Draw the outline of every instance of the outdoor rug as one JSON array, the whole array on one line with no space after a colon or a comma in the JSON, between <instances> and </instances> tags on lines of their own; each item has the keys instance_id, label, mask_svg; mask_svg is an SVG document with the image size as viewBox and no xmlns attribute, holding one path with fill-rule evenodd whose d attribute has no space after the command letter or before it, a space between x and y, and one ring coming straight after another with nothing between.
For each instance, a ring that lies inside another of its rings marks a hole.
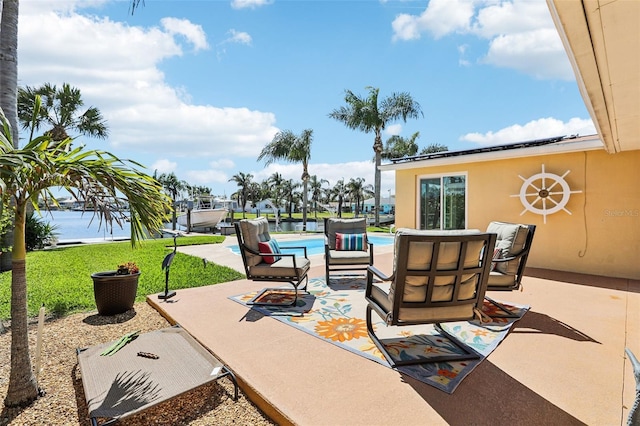
<instances>
[{"instance_id":1,"label":"outdoor rug","mask_svg":"<svg viewBox=\"0 0 640 426\"><path fill-rule=\"evenodd\" d=\"M307 295L299 294L296 306L270 306L249 304L260 292L253 292L229 297L230 299L337 346L386 366L390 366L368 335L366 327L366 301L364 297L366 281L363 277L332 278L328 287L324 278L309 279ZM477 360L453 362L446 362L396 367L395 370L451 394L465 377L491 353L507 335L511 326L526 313L530 307L503 302L518 318L498 318L501 312L495 305L485 301L483 311L494 319L490 323L482 323L478 321L442 323L443 329L479 353L482 357ZM458 353L459 349L446 338L441 335L433 325L389 327L373 312L372 317L376 333L388 350L398 359L411 357L418 353L422 358L427 354L436 355L453 352ZM290 287L280 292L270 292L262 297L261 302L267 302L271 297L276 304L289 300L293 302L293 291Z\"/></svg>"}]
</instances>

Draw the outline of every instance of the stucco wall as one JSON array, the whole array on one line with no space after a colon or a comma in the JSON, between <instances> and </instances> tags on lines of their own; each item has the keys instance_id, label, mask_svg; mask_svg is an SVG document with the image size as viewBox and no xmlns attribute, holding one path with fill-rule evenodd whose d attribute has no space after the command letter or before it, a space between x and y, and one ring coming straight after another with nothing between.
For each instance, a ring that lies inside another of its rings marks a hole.
<instances>
[{"instance_id":1,"label":"stucco wall","mask_svg":"<svg viewBox=\"0 0 640 426\"><path fill-rule=\"evenodd\" d=\"M524 223L537 225L532 251L527 265L541 268L617 277L640 279L640 150L608 155L605 151L589 151L577 153L548 155L516 159L480 162L396 171L396 226L416 228L417 176L466 171L468 190L467 228L484 229L493 220ZM547 216L545 225L543 216L527 211L521 215L524 207L519 198L510 196L519 193L524 179L541 172L543 163L547 172L561 176L570 171L564 178L571 190L581 190L583 193L573 193L565 207L570 213L562 210Z\"/></svg>"}]
</instances>

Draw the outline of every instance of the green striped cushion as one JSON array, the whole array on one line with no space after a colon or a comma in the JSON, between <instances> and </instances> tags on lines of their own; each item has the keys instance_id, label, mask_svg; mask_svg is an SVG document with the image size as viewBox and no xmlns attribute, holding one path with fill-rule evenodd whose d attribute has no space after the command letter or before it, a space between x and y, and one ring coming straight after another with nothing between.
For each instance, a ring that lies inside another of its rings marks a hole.
<instances>
[{"instance_id":1,"label":"green striped cushion","mask_svg":"<svg viewBox=\"0 0 640 426\"><path fill-rule=\"evenodd\" d=\"M336 250L343 251L354 251L356 250L361 251L366 250L366 233L348 234L336 233Z\"/></svg>"}]
</instances>

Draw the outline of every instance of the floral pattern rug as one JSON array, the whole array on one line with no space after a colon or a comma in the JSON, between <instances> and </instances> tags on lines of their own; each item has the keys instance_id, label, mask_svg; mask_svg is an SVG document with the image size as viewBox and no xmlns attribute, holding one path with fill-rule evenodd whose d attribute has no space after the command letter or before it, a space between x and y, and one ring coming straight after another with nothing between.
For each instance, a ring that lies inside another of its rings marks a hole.
<instances>
[{"instance_id":1,"label":"floral pattern rug","mask_svg":"<svg viewBox=\"0 0 640 426\"><path fill-rule=\"evenodd\" d=\"M323 340L388 367L390 366L368 335L366 325L366 301L364 297L366 282L362 277L332 278L327 287L324 278L309 279L308 294L299 295L294 306L278 306L284 302L294 302L295 295L290 287L281 291L255 292L229 297L233 300L284 323L292 326ZM408 366L398 366L395 370L451 394L464 378L492 352L507 335L511 326L526 313L530 307L500 302L519 318L500 317L503 312L486 300L482 311L492 318L492 322L481 323L481 321L442 323L443 329L480 354L479 360L438 362ZM376 334L395 359L402 359L461 352L458 348L432 325L388 327L374 311L372 315ZM250 305L257 296L262 304L271 301L279 305Z\"/></svg>"}]
</instances>

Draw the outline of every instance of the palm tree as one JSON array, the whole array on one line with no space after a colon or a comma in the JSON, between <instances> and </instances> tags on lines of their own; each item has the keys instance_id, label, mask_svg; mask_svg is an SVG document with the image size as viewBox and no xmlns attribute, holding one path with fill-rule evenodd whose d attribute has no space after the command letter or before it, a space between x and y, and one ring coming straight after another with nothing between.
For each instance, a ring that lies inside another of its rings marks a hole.
<instances>
[{"instance_id":1,"label":"palm tree","mask_svg":"<svg viewBox=\"0 0 640 426\"><path fill-rule=\"evenodd\" d=\"M291 179L284 181L281 188L285 199L287 203L286 210L290 220L292 217L293 210L293 206L295 203L296 197L295 190L299 187L299 183L293 183L295 182Z\"/></svg>"},{"instance_id":2,"label":"palm tree","mask_svg":"<svg viewBox=\"0 0 640 426\"><path fill-rule=\"evenodd\" d=\"M347 105L333 111L328 116L345 124L348 128L361 130L366 133L374 132L375 136L373 147L375 158L375 226L379 226L380 195L381 187L381 172L379 168L381 161L381 154L383 150L382 133L388 123L400 119L405 122L409 118L418 118L422 113L420 105L406 92L394 93L389 97L383 99L379 102L379 88L367 87L370 95L366 98L361 98L349 90L345 91L345 101Z\"/></svg>"},{"instance_id":3,"label":"palm tree","mask_svg":"<svg viewBox=\"0 0 640 426\"><path fill-rule=\"evenodd\" d=\"M364 206L364 201L366 196L373 193L371 185L364 185L365 179L360 177L359 177L357 178L351 178L346 187L347 192L351 201L355 203L355 215L358 216L361 211L361 202Z\"/></svg>"},{"instance_id":4,"label":"palm tree","mask_svg":"<svg viewBox=\"0 0 640 426\"><path fill-rule=\"evenodd\" d=\"M310 177L309 183L311 195L311 199L313 203L314 207L314 212L316 221L317 221L318 203L320 200L323 192L322 185L324 183L330 183L325 179L319 179L315 174Z\"/></svg>"},{"instance_id":5,"label":"palm tree","mask_svg":"<svg viewBox=\"0 0 640 426\"><path fill-rule=\"evenodd\" d=\"M306 230L308 193L308 183L309 177L308 168L311 152L312 136L313 130L309 129L304 129L300 135L295 135L292 131L288 130L283 131L276 134L271 142L265 146L258 157L258 160L265 159L265 165L269 165L276 160L282 160L293 163L302 163L303 167L303 172L301 177L303 184L303 230Z\"/></svg>"},{"instance_id":6,"label":"palm tree","mask_svg":"<svg viewBox=\"0 0 640 426\"><path fill-rule=\"evenodd\" d=\"M172 230L176 230L177 226L176 206L176 202L179 192L186 188L186 182L179 180L173 172L168 174L162 173L157 179L163 187L169 194L171 197L173 202L172 221Z\"/></svg>"},{"instance_id":7,"label":"palm tree","mask_svg":"<svg viewBox=\"0 0 640 426\"><path fill-rule=\"evenodd\" d=\"M84 104L80 90L64 82L60 89L50 83L46 83L38 88L28 86L18 89L18 118L23 129L31 128L32 132L39 130L43 126L49 126L48 131L53 141L61 141L69 137L68 131L75 131L84 136L89 136L104 139L109 135L106 122L98 108L90 107L84 111L80 111ZM34 123L32 116L34 109L34 103L37 96L41 99L40 113L36 118ZM32 139L32 133L28 139Z\"/></svg>"},{"instance_id":8,"label":"palm tree","mask_svg":"<svg viewBox=\"0 0 640 426\"><path fill-rule=\"evenodd\" d=\"M253 177L253 174L247 174L240 172L229 179L229 182L234 182L238 185L239 189L237 193L238 203L242 210L243 218L246 218L246 214L245 207L249 197L249 193Z\"/></svg>"},{"instance_id":9,"label":"palm tree","mask_svg":"<svg viewBox=\"0 0 640 426\"><path fill-rule=\"evenodd\" d=\"M274 172L267 180L271 187L271 192L270 192L275 209L279 210L281 205L281 201L283 194L282 188L285 181L280 173Z\"/></svg>"},{"instance_id":10,"label":"palm tree","mask_svg":"<svg viewBox=\"0 0 640 426\"><path fill-rule=\"evenodd\" d=\"M50 134L30 140L23 149L15 149L11 127L4 114L0 110L0 180L2 184L2 202L12 201L8 204L14 213L15 223L12 255L11 304L12 334L11 347L11 367L7 394L4 402L6 406L16 406L31 402L38 397L38 388L31 365L27 325L27 294L25 226L27 206L36 202L40 196L50 200L54 199L51 188L55 187L67 191L75 197L84 199L87 205L92 205L102 224L103 219L109 227L114 220L118 223L125 219L124 213L111 207L112 203L120 204L127 200L130 206L131 244L135 247L146 231L155 231L161 228L170 205L169 199L163 192L160 184L154 179L138 170L139 164L129 160L122 160L107 152L101 151L84 151L82 147L73 149L69 138L62 141L53 141ZM38 113L39 99L35 98L34 123Z\"/></svg>"},{"instance_id":11,"label":"palm tree","mask_svg":"<svg viewBox=\"0 0 640 426\"><path fill-rule=\"evenodd\" d=\"M421 155L425 155L427 154L447 151L450 149L445 145L444 145L436 143L432 143L426 147L421 150L419 154Z\"/></svg>"},{"instance_id":12,"label":"palm tree","mask_svg":"<svg viewBox=\"0 0 640 426\"><path fill-rule=\"evenodd\" d=\"M408 138L404 138L398 135L394 135L389 138L386 143L384 149L381 154L382 159L389 159L415 156L418 151L418 147L416 140L419 136L419 132L416 132Z\"/></svg>"},{"instance_id":13,"label":"palm tree","mask_svg":"<svg viewBox=\"0 0 640 426\"><path fill-rule=\"evenodd\" d=\"M261 200L261 185L257 182L251 182L249 187L248 196L250 202L251 200L251 203L252 207L256 207L258 202Z\"/></svg>"},{"instance_id":14,"label":"palm tree","mask_svg":"<svg viewBox=\"0 0 640 426\"><path fill-rule=\"evenodd\" d=\"M2 4L0 20L0 107L4 112L6 118L11 126L12 132L12 139L17 149L18 145L18 128L17 105L17 46L18 18L19 0L2 0Z\"/></svg>"},{"instance_id":15,"label":"palm tree","mask_svg":"<svg viewBox=\"0 0 640 426\"><path fill-rule=\"evenodd\" d=\"M338 217L342 218L342 206L344 201L347 194L346 185L345 187L344 179L339 179L336 183L330 190L328 194L330 200L338 200Z\"/></svg>"},{"instance_id":16,"label":"palm tree","mask_svg":"<svg viewBox=\"0 0 640 426\"><path fill-rule=\"evenodd\" d=\"M1 14L0 19L0 107L5 113L12 130L12 139L15 148L18 148L19 139L18 134L17 99L18 77L17 54L18 22L19 0L2 0ZM11 253L9 252L0 257L0 271L7 271L11 269ZM13 227L10 226L2 236L1 246L4 247L10 246L13 239Z\"/></svg>"}]
</instances>

